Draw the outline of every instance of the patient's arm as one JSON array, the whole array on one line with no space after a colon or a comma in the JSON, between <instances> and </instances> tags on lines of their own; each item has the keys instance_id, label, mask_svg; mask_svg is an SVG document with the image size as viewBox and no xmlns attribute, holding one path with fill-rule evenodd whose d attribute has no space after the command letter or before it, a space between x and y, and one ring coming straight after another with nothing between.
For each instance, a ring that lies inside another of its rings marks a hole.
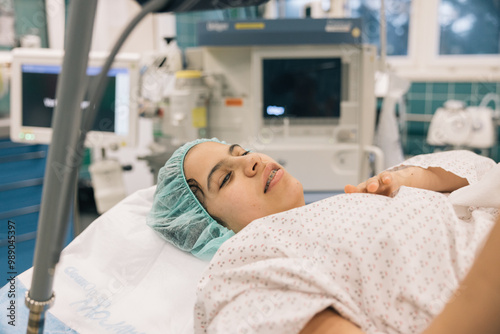
<instances>
[{"instance_id":1,"label":"patient's arm","mask_svg":"<svg viewBox=\"0 0 500 334\"><path fill-rule=\"evenodd\" d=\"M337 313L331 309L326 309L314 316L299 334L363 334L364 332L359 329L359 328L349 321L343 318Z\"/></svg>"},{"instance_id":2,"label":"patient's arm","mask_svg":"<svg viewBox=\"0 0 500 334\"><path fill-rule=\"evenodd\" d=\"M496 334L500 333L500 224L500 217L499 217L488 238L485 245L465 279L461 283L459 288L440 314L436 317L428 328L421 334L470 334L474 333L489 334ZM359 334L363 333L359 328L330 309L327 309L315 315L301 332L301 334Z\"/></svg>"},{"instance_id":3,"label":"patient's arm","mask_svg":"<svg viewBox=\"0 0 500 334\"><path fill-rule=\"evenodd\" d=\"M496 224L492 230L483 250L480 253L470 271L451 300L445 307L442 313L436 317L429 327L423 334L467 334L471 333L492 334L500 334L500 216Z\"/></svg>"},{"instance_id":4,"label":"patient's arm","mask_svg":"<svg viewBox=\"0 0 500 334\"><path fill-rule=\"evenodd\" d=\"M451 192L464 186L468 185L468 181L464 178L458 176L439 167L434 167L424 168L411 166L394 171L385 171L361 183L357 186L351 185L346 185L344 189L346 193L371 193L389 196L398 190L401 186L405 186L441 192Z\"/></svg>"}]
</instances>

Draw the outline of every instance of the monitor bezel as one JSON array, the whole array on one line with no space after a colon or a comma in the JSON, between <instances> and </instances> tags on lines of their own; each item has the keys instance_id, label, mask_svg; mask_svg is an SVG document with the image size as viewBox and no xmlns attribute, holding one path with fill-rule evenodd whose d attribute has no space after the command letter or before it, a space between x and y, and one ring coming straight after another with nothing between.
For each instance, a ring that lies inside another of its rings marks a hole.
<instances>
[{"instance_id":1,"label":"monitor bezel","mask_svg":"<svg viewBox=\"0 0 500 334\"><path fill-rule=\"evenodd\" d=\"M289 119L290 126L295 128L302 132L310 131L312 124L318 131L330 129L333 126L355 124L357 116L351 112L360 107L358 94L360 90L359 83L360 79L359 76L361 71L359 64L362 49L361 46L351 45L299 45L295 46L254 47L252 51L251 69L252 77L252 95L254 98L254 110L256 110L257 124L260 124L260 128L268 126L272 126L279 123L280 118L263 118L263 60L267 59L340 58L342 66L342 84L341 88L342 98L340 104L340 114L338 118L334 117L326 118L309 118Z\"/></svg>"},{"instance_id":2,"label":"monitor bezel","mask_svg":"<svg viewBox=\"0 0 500 334\"><path fill-rule=\"evenodd\" d=\"M64 54L63 50L17 48L12 51L11 81L10 136L11 140L17 142L35 144L50 144L52 139L52 128L31 126L27 126L23 125L22 95L22 65L51 65L62 66ZM85 146L95 148L124 147L134 147L137 143L138 103L138 91L140 64L140 55L132 53L123 53L118 55L113 63L112 68L126 68L130 75L129 92L128 129L127 134L118 134L113 132L97 131L89 131L86 137ZM106 60L107 54L103 52L91 52L89 55L88 67L100 67ZM26 136L26 134L31 134L31 136Z\"/></svg>"}]
</instances>

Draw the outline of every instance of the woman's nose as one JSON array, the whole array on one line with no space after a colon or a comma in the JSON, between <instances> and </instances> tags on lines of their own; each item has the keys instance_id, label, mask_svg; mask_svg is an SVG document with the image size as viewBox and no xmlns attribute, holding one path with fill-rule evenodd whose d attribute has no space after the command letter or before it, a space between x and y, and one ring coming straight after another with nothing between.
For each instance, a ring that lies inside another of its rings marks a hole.
<instances>
[{"instance_id":1,"label":"woman's nose","mask_svg":"<svg viewBox=\"0 0 500 334\"><path fill-rule=\"evenodd\" d=\"M258 168L259 166L262 162L259 157L258 154L254 153L250 153L242 157L243 161L243 170L245 175L249 177L251 177L255 176L258 172Z\"/></svg>"}]
</instances>

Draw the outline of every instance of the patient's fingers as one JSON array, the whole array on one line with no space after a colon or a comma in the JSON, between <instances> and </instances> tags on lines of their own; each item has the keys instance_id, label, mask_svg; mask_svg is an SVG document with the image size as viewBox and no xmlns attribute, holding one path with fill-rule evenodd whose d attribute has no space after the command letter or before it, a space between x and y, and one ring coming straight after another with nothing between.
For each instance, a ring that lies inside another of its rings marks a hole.
<instances>
[{"instance_id":1,"label":"patient's fingers","mask_svg":"<svg viewBox=\"0 0 500 334\"><path fill-rule=\"evenodd\" d=\"M383 172L380 174L380 178L383 184L387 185L391 184L393 180L392 173L387 172Z\"/></svg>"},{"instance_id":2,"label":"patient's fingers","mask_svg":"<svg viewBox=\"0 0 500 334\"><path fill-rule=\"evenodd\" d=\"M391 172L382 172L382 173L369 179L366 181L361 183L356 186L348 184L344 188L344 193L368 193L386 195L390 195L393 191L395 186L398 186L394 182L393 176Z\"/></svg>"},{"instance_id":3,"label":"patient's fingers","mask_svg":"<svg viewBox=\"0 0 500 334\"><path fill-rule=\"evenodd\" d=\"M379 178L378 177L374 177L370 179L369 179L366 184L367 184L366 187L367 191L371 193L376 193L379 188L380 184Z\"/></svg>"},{"instance_id":4,"label":"patient's fingers","mask_svg":"<svg viewBox=\"0 0 500 334\"><path fill-rule=\"evenodd\" d=\"M365 185L365 183L359 184L361 185L356 186L349 184L344 187L344 192L347 193L359 193L366 192Z\"/></svg>"},{"instance_id":5,"label":"patient's fingers","mask_svg":"<svg viewBox=\"0 0 500 334\"><path fill-rule=\"evenodd\" d=\"M344 187L344 192L347 193L352 193L356 192L356 187L353 185L349 184Z\"/></svg>"}]
</instances>

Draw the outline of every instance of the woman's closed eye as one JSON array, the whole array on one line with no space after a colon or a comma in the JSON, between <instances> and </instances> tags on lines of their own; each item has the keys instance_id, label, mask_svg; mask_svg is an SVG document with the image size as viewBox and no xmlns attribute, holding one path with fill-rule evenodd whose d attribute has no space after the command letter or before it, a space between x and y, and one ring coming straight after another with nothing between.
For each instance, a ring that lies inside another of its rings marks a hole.
<instances>
[{"instance_id":1,"label":"woman's closed eye","mask_svg":"<svg viewBox=\"0 0 500 334\"><path fill-rule=\"evenodd\" d=\"M228 172L225 176L219 188L220 190L228 181L229 183L230 177L231 179L232 172Z\"/></svg>"},{"instance_id":2,"label":"woman's closed eye","mask_svg":"<svg viewBox=\"0 0 500 334\"><path fill-rule=\"evenodd\" d=\"M227 173L222 181L220 186L219 189L220 189L230 181L232 175L232 171ZM245 151L245 152L240 155L243 156L244 156L252 152L248 151Z\"/></svg>"}]
</instances>

